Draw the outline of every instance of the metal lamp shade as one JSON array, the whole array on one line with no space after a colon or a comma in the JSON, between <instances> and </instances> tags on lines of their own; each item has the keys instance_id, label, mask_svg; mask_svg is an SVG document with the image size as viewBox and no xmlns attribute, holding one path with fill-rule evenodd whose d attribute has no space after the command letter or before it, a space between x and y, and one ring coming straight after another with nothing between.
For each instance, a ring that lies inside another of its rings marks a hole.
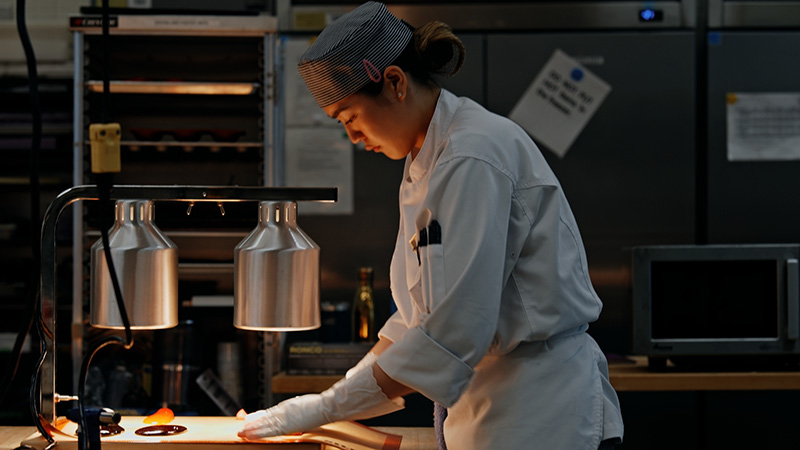
<instances>
[{"instance_id":1,"label":"metal lamp shade","mask_svg":"<svg viewBox=\"0 0 800 450\"><path fill-rule=\"evenodd\" d=\"M314 329L320 327L319 290L319 246L297 226L297 204L293 202L276 202L264 201L259 204L259 225L234 248L234 326L243 329L275 331L286 331Z\"/></svg>"},{"instance_id":2,"label":"metal lamp shade","mask_svg":"<svg viewBox=\"0 0 800 450\"><path fill-rule=\"evenodd\" d=\"M109 235L109 243L126 310L132 329L158 329L176 326L178 322L178 248L153 223L153 202L149 200L121 200L116 202L116 223ZM91 282L91 323L94 327L120 329L124 328L117 304L106 261L102 240L98 240L91 248L92 277Z\"/></svg>"}]
</instances>

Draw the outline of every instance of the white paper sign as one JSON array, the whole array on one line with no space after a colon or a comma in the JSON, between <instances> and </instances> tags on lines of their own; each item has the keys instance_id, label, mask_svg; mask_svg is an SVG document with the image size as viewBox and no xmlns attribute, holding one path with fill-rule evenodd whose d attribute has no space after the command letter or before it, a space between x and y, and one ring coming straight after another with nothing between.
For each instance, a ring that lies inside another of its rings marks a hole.
<instances>
[{"instance_id":1,"label":"white paper sign","mask_svg":"<svg viewBox=\"0 0 800 450\"><path fill-rule=\"evenodd\" d=\"M308 38L284 38L282 42L285 58L285 74L286 134L285 138L286 154L286 186L309 187L338 187L338 200L334 203L304 202L298 205L299 214L352 214L354 210L353 161L353 146L341 124L327 116L311 95L297 70L297 63L311 42Z\"/></svg>"},{"instance_id":2,"label":"white paper sign","mask_svg":"<svg viewBox=\"0 0 800 450\"><path fill-rule=\"evenodd\" d=\"M338 201L333 203L301 202L298 206L299 214L352 214L354 209L353 156L353 146L347 137L343 128L317 127L294 127L286 129L286 185L296 187L338 187Z\"/></svg>"},{"instance_id":3,"label":"white paper sign","mask_svg":"<svg viewBox=\"0 0 800 450\"><path fill-rule=\"evenodd\" d=\"M565 155L576 138L611 90L610 86L563 52L557 49L512 110L508 117L520 125L538 142L545 146L561 158Z\"/></svg>"},{"instance_id":4,"label":"white paper sign","mask_svg":"<svg viewBox=\"0 0 800 450\"><path fill-rule=\"evenodd\" d=\"M727 98L727 147L728 161L800 160L800 93L728 93Z\"/></svg>"}]
</instances>

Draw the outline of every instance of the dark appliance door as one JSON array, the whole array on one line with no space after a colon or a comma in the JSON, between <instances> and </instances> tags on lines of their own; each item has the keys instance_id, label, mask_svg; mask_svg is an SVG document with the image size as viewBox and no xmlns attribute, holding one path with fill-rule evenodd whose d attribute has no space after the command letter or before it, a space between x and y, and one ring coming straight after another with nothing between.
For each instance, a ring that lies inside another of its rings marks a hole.
<instances>
[{"instance_id":1,"label":"dark appliance door","mask_svg":"<svg viewBox=\"0 0 800 450\"><path fill-rule=\"evenodd\" d=\"M708 243L743 243L800 242L800 198L798 194L800 175L800 160L770 161L729 161L727 155L727 135L726 98L729 93L800 93L800 59L790 56L800 54L800 31L722 31L709 34L708 61ZM800 112L796 121L800 122Z\"/></svg>"},{"instance_id":2,"label":"dark appliance door","mask_svg":"<svg viewBox=\"0 0 800 450\"><path fill-rule=\"evenodd\" d=\"M586 248L593 284L606 306L600 321L591 327L596 336L609 330L614 334L602 336L605 347L625 352L629 348L630 304L628 256L624 250L637 245L694 243L695 154L694 41L692 32L598 32L577 33L489 34L487 48L488 108L500 114L507 115L556 49L560 49L610 85L612 90L562 159L546 149L542 150L563 186L579 224Z\"/></svg>"}]
</instances>

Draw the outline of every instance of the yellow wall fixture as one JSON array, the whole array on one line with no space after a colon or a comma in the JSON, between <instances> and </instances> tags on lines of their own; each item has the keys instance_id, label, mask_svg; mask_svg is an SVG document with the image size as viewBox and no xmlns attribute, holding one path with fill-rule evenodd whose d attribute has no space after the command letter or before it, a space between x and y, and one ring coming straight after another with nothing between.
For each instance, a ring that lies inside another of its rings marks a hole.
<instances>
[{"instance_id":1,"label":"yellow wall fixture","mask_svg":"<svg viewBox=\"0 0 800 450\"><path fill-rule=\"evenodd\" d=\"M121 169L121 154L120 150L121 140L121 126L117 123L111 123L107 124L91 124L89 127L89 133L91 144L91 167L93 173L119 173Z\"/></svg>"},{"instance_id":2,"label":"yellow wall fixture","mask_svg":"<svg viewBox=\"0 0 800 450\"><path fill-rule=\"evenodd\" d=\"M116 222L109 234L109 241L115 268L132 329L156 329L176 326L178 322L178 247L154 225L154 205L151 200L129 200L117 200L116 205ZM123 329L123 325L107 265L102 240L98 240L91 248L91 261L92 271L90 295L91 307L91 325L101 328Z\"/></svg>"},{"instance_id":3,"label":"yellow wall fixture","mask_svg":"<svg viewBox=\"0 0 800 450\"><path fill-rule=\"evenodd\" d=\"M319 246L297 226L297 203L292 201L261 201L259 205L259 222L257 227L234 248L234 326L243 329L282 331L314 329L320 327L319 288Z\"/></svg>"}]
</instances>

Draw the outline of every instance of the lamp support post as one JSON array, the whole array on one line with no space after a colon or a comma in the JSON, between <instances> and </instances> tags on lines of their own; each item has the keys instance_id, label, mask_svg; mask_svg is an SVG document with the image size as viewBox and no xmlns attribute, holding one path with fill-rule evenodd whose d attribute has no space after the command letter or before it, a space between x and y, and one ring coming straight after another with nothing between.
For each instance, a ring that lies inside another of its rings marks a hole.
<instances>
[{"instance_id":1,"label":"lamp support post","mask_svg":"<svg viewBox=\"0 0 800 450\"><path fill-rule=\"evenodd\" d=\"M39 384L39 399L31 399L39 405L39 412L46 421L53 424L56 418L55 406L60 396L56 392L56 254L55 230L61 213L71 204L80 200L99 200L99 190L94 184L73 187L59 194L48 207L43 218L42 228L40 306L42 325L44 329L44 342L45 356L36 378ZM215 202L275 201L336 201L338 196L337 188L246 187L230 186L159 186L155 185L141 186L129 186L122 185L111 188L110 200L133 199L145 199L167 201L194 202L210 201Z\"/></svg>"}]
</instances>

